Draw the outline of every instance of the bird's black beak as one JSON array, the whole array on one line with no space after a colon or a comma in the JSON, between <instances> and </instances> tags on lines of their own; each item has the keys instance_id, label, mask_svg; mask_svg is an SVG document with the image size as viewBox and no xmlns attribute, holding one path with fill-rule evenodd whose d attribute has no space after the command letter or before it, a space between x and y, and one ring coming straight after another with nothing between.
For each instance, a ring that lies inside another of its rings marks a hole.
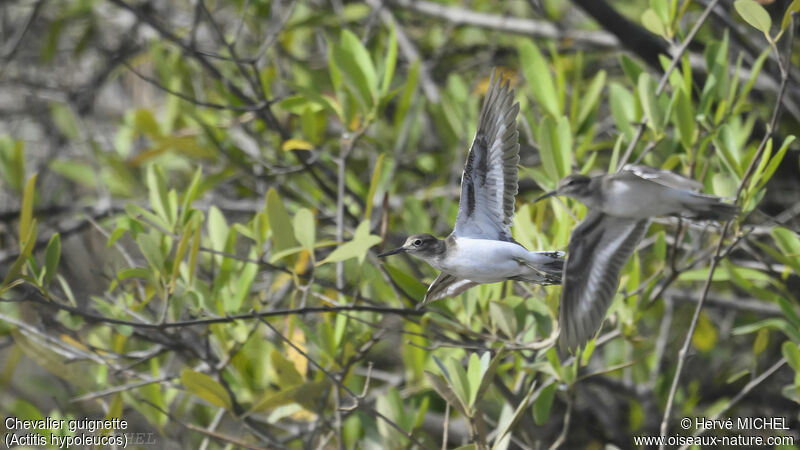
<instances>
[{"instance_id":1,"label":"bird's black beak","mask_svg":"<svg viewBox=\"0 0 800 450\"><path fill-rule=\"evenodd\" d=\"M546 193L534 200L534 203L536 203L546 198L557 195L558 190L554 190L547 193Z\"/></svg>"},{"instance_id":2,"label":"bird's black beak","mask_svg":"<svg viewBox=\"0 0 800 450\"><path fill-rule=\"evenodd\" d=\"M398 247L398 248L385 252L376 255L380 258L392 255L406 251L404 247Z\"/></svg>"}]
</instances>

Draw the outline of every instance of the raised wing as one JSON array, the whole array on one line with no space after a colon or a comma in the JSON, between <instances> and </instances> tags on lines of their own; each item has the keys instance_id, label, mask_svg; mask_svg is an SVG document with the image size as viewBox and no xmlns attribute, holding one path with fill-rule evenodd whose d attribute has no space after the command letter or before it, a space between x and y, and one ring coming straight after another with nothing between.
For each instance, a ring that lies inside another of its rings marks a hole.
<instances>
[{"instance_id":1,"label":"raised wing","mask_svg":"<svg viewBox=\"0 0 800 450\"><path fill-rule=\"evenodd\" d=\"M573 231L570 237L567 259L564 272L562 296L560 305L561 343L571 350L584 344L596 334L600 327L617 289L621 270L645 233L650 220L633 220L609 216L598 211L590 210L585 219Z\"/></svg>"},{"instance_id":2,"label":"raised wing","mask_svg":"<svg viewBox=\"0 0 800 450\"><path fill-rule=\"evenodd\" d=\"M514 91L493 72L488 91L481 110L476 134L469 152L461 183L461 191L458 215L454 229L454 236L463 237L512 241L510 227L513 219L515 197L518 191L518 177L519 147L516 120L520 105L514 102Z\"/></svg>"},{"instance_id":3,"label":"raised wing","mask_svg":"<svg viewBox=\"0 0 800 450\"><path fill-rule=\"evenodd\" d=\"M437 278L432 283L429 287L423 300L417 307L419 308L431 302L445 298L455 296L481 283L479 283L464 279L461 279L442 271Z\"/></svg>"},{"instance_id":4,"label":"raised wing","mask_svg":"<svg viewBox=\"0 0 800 450\"><path fill-rule=\"evenodd\" d=\"M678 189L682 189L696 191L702 189L702 184L697 181L670 171L641 165L632 165L630 164L623 167L623 169L618 175L620 176L633 175L643 179L653 181L667 187Z\"/></svg>"}]
</instances>

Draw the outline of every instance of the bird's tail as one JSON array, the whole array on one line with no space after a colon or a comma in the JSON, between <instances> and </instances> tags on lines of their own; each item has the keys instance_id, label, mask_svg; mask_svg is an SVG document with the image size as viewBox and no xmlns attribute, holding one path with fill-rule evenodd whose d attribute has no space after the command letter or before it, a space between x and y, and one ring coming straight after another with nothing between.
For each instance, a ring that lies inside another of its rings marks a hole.
<instances>
[{"instance_id":1,"label":"bird's tail","mask_svg":"<svg viewBox=\"0 0 800 450\"><path fill-rule=\"evenodd\" d=\"M532 282L540 284L561 284L564 263L565 261L565 253L561 251L540 251L536 252L530 252L531 256L527 261L521 261L533 270L533 276L523 278L524 281Z\"/></svg>"},{"instance_id":2,"label":"bird's tail","mask_svg":"<svg viewBox=\"0 0 800 450\"><path fill-rule=\"evenodd\" d=\"M683 204L687 211L685 215L692 219L701 220L711 220L726 221L734 218L739 214L740 208L736 205L723 202L721 198L709 195L694 193Z\"/></svg>"}]
</instances>

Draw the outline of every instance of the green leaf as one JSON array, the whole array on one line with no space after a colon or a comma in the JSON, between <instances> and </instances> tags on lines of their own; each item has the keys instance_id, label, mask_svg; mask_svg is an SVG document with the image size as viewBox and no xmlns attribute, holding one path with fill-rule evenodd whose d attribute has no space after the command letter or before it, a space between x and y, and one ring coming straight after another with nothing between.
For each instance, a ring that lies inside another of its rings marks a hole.
<instances>
[{"instance_id":1,"label":"green leaf","mask_svg":"<svg viewBox=\"0 0 800 450\"><path fill-rule=\"evenodd\" d=\"M683 89L679 89L676 93L676 106L673 116L679 132L681 143L687 151L692 148L694 141L694 136L696 125L696 121L691 99Z\"/></svg>"},{"instance_id":2,"label":"green leaf","mask_svg":"<svg viewBox=\"0 0 800 450\"><path fill-rule=\"evenodd\" d=\"M572 163L572 135L569 120L567 117L563 116L558 120L557 131L558 138L557 143L557 155L560 172L560 177L564 177L570 174L572 171L571 167Z\"/></svg>"},{"instance_id":3,"label":"green leaf","mask_svg":"<svg viewBox=\"0 0 800 450\"><path fill-rule=\"evenodd\" d=\"M630 80L632 84L636 84L638 81L640 75L644 70L642 66L638 62L626 55L627 54L621 53L620 61L623 71Z\"/></svg>"},{"instance_id":4,"label":"green leaf","mask_svg":"<svg viewBox=\"0 0 800 450\"><path fill-rule=\"evenodd\" d=\"M314 217L311 211L306 208L302 208L297 211L293 220L294 229L294 233L297 240L304 248L310 251L313 251L315 240L315 226Z\"/></svg>"},{"instance_id":5,"label":"green leaf","mask_svg":"<svg viewBox=\"0 0 800 450\"><path fill-rule=\"evenodd\" d=\"M427 289L427 286L414 277L389 264L384 264L384 267L398 287L401 289L412 298L418 299L420 301L423 299Z\"/></svg>"},{"instance_id":6,"label":"green leaf","mask_svg":"<svg viewBox=\"0 0 800 450\"><path fill-rule=\"evenodd\" d=\"M367 86L375 99L378 85L376 72L373 63L367 50L356 35L347 29L343 29L340 38L342 48L353 55L355 62L358 66L366 79Z\"/></svg>"},{"instance_id":7,"label":"green leaf","mask_svg":"<svg viewBox=\"0 0 800 450\"><path fill-rule=\"evenodd\" d=\"M649 4L651 9L656 13L659 18L664 24L668 25L670 21L670 4L668 1L660 0L650 0Z\"/></svg>"},{"instance_id":8,"label":"green leaf","mask_svg":"<svg viewBox=\"0 0 800 450\"><path fill-rule=\"evenodd\" d=\"M381 176L383 163L385 155L383 152L379 156L372 174L370 184L365 203L366 203L364 220L370 220L374 201L374 197L377 190L378 185Z\"/></svg>"},{"instance_id":9,"label":"green leaf","mask_svg":"<svg viewBox=\"0 0 800 450\"><path fill-rule=\"evenodd\" d=\"M800 372L800 348L797 343L789 341L785 341L782 345L782 352L784 356L789 364L796 372Z\"/></svg>"},{"instance_id":10,"label":"green leaf","mask_svg":"<svg viewBox=\"0 0 800 450\"><path fill-rule=\"evenodd\" d=\"M194 232L194 226L185 226L183 232L183 233L176 249L174 257L172 262L173 266L169 287L169 292L173 293L180 271L181 264L189 247L189 244Z\"/></svg>"},{"instance_id":11,"label":"green leaf","mask_svg":"<svg viewBox=\"0 0 800 450\"><path fill-rule=\"evenodd\" d=\"M50 239L47 246L45 254L45 277L44 279L45 285L49 285L52 279L55 275L57 271L60 259L61 247L60 237L59 233L55 233Z\"/></svg>"},{"instance_id":12,"label":"green leaf","mask_svg":"<svg viewBox=\"0 0 800 450\"><path fill-rule=\"evenodd\" d=\"M364 114L370 111L376 103L378 90L377 78L373 64L367 51L355 35L345 28L342 32L339 45L330 46L333 57L332 64L340 70L340 80L351 94L356 98Z\"/></svg>"},{"instance_id":13,"label":"green leaf","mask_svg":"<svg viewBox=\"0 0 800 450\"><path fill-rule=\"evenodd\" d=\"M543 170L544 168L544 174L553 184L560 179L560 158L556 154L558 146L556 141L557 139L557 134L555 131L555 123L553 119L548 116L541 121L539 128L539 152Z\"/></svg>"},{"instance_id":14,"label":"green leaf","mask_svg":"<svg viewBox=\"0 0 800 450\"><path fill-rule=\"evenodd\" d=\"M167 191L165 177L161 168L157 165L151 165L147 167L146 178L146 182L148 189L149 199L151 208L164 223L169 224L169 230L170 232L175 218L170 216L170 202Z\"/></svg>"},{"instance_id":15,"label":"green leaf","mask_svg":"<svg viewBox=\"0 0 800 450\"><path fill-rule=\"evenodd\" d=\"M641 23L646 29L652 33L667 38L667 29L658 14L652 9L648 9L644 11L641 17Z\"/></svg>"},{"instance_id":16,"label":"green leaf","mask_svg":"<svg viewBox=\"0 0 800 450\"><path fill-rule=\"evenodd\" d=\"M468 404L471 409L476 402L477 398L478 390L481 384L483 370L481 360L477 355L477 353L471 353L468 364L467 375L469 395Z\"/></svg>"},{"instance_id":17,"label":"green leaf","mask_svg":"<svg viewBox=\"0 0 800 450\"><path fill-rule=\"evenodd\" d=\"M781 24L781 31L785 30L791 23L792 19L792 13L800 12L800 0L794 0L789 6L784 14Z\"/></svg>"},{"instance_id":18,"label":"green leaf","mask_svg":"<svg viewBox=\"0 0 800 450\"><path fill-rule=\"evenodd\" d=\"M509 338L514 339L518 333L516 317L511 307L505 303L492 301L489 305L489 313L492 320L497 327Z\"/></svg>"},{"instance_id":19,"label":"green leaf","mask_svg":"<svg viewBox=\"0 0 800 450\"><path fill-rule=\"evenodd\" d=\"M545 387L544 387L534 402L533 411L534 419L537 425L542 425L548 420L552 404L558 384L555 382Z\"/></svg>"},{"instance_id":20,"label":"green leaf","mask_svg":"<svg viewBox=\"0 0 800 450\"><path fill-rule=\"evenodd\" d=\"M467 416L467 410L464 404L459 398L449 384L445 380L429 371L425 370L424 373L426 377L436 392L448 403L459 411L463 415Z\"/></svg>"},{"instance_id":21,"label":"green leaf","mask_svg":"<svg viewBox=\"0 0 800 450\"><path fill-rule=\"evenodd\" d=\"M656 96L656 86L654 81L648 73L644 72L639 76L637 85L638 93L641 104L645 114L648 119L648 124L654 131L661 131L663 124L663 112L661 109Z\"/></svg>"},{"instance_id":22,"label":"green leaf","mask_svg":"<svg viewBox=\"0 0 800 450\"><path fill-rule=\"evenodd\" d=\"M33 211L33 207L35 191L35 186L38 174L33 174L28 180L24 188L21 208L19 222L19 238L20 246L24 247L26 244L26 238L31 236L31 228Z\"/></svg>"},{"instance_id":23,"label":"green leaf","mask_svg":"<svg viewBox=\"0 0 800 450\"><path fill-rule=\"evenodd\" d=\"M705 313L701 312L695 331L692 337L692 343L695 348L700 351L705 352L712 350L716 344L717 340L717 333L716 329L711 321Z\"/></svg>"},{"instance_id":24,"label":"green leaf","mask_svg":"<svg viewBox=\"0 0 800 450\"><path fill-rule=\"evenodd\" d=\"M753 0L736 0L734 3L734 7L739 14L746 22L766 35L769 36L770 29L772 24L769 14L760 4Z\"/></svg>"},{"instance_id":25,"label":"green leaf","mask_svg":"<svg viewBox=\"0 0 800 450\"><path fill-rule=\"evenodd\" d=\"M328 65L331 82L335 90L338 91L341 89L342 83L342 74L337 64L335 50L336 44L329 42L328 45L329 50L328 53ZM339 114L340 121L343 117L341 114Z\"/></svg>"},{"instance_id":26,"label":"green leaf","mask_svg":"<svg viewBox=\"0 0 800 450\"><path fill-rule=\"evenodd\" d=\"M513 414L495 441L497 447L503 439L516 425L522 417L524 412L526 411L529 403L535 391L536 384L536 380L533 380L524 398L520 402Z\"/></svg>"},{"instance_id":27,"label":"green leaf","mask_svg":"<svg viewBox=\"0 0 800 450\"><path fill-rule=\"evenodd\" d=\"M209 209L209 213L207 225L208 237L211 243L211 248L218 251L224 251L226 241L230 232L230 228L227 224L224 214L213 204Z\"/></svg>"},{"instance_id":28,"label":"green leaf","mask_svg":"<svg viewBox=\"0 0 800 450\"><path fill-rule=\"evenodd\" d=\"M315 406L319 404L322 394L330 387L330 382L327 378L319 381L311 382L294 386L275 392L269 393L254 403L251 412L259 412L268 411L284 405L295 403L299 404L309 410L314 410Z\"/></svg>"},{"instance_id":29,"label":"green leaf","mask_svg":"<svg viewBox=\"0 0 800 450\"><path fill-rule=\"evenodd\" d=\"M294 363L283 354L277 350L273 350L270 355L272 367L276 374L278 380L278 385L282 387L290 387L300 385L305 381L304 378L297 369Z\"/></svg>"},{"instance_id":30,"label":"green leaf","mask_svg":"<svg viewBox=\"0 0 800 450\"><path fill-rule=\"evenodd\" d=\"M609 86L610 109L616 125L618 129L623 133L627 141L633 138L633 124L636 119L636 107L634 97L630 91L618 83L612 82Z\"/></svg>"},{"instance_id":31,"label":"green leaf","mask_svg":"<svg viewBox=\"0 0 800 450\"><path fill-rule=\"evenodd\" d=\"M185 192L181 208L181 216L180 223L185 225L193 201L196 199L202 176L202 167L198 166L192 179L188 187Z\"/></svg>"},{"instance_id":32,"label":"green leaf","mask_svg":"<svg viewBox=\"0 0 800 450\"><path fill-rule=\"evenodd\" d=\"M763 352L766 348L769 340L769 333L767 329L760 329L757 333L756 337L753 344L753 352L756 357Z\"/></svg>"},{"instance_id":33,"label":"green leaf","mask_svg":"<svg viewBox=\"0 0 800 450\"><path fill-rule=\"evenodd\" d=\"M28 234L20 241L25 243L21 249L20 253L15 261L8 270L5 277L0 285L0 295L23 281L16 278L22 273L28 259L31 255L35 247L37 232L36 219L33 219L29 226Z\"/></svg>"},{"instance_id":34,"label":"green leaf","mask_svg":"<svg viewBox=\"0 0 800 450\"><path fill-rule=\"evenodd\" d=\"M146 234L139 234L136 239L136 241L142 254L153 269L159 272L162 272L164 268L164 255L161 249L160 242L160 235L155 232L153 232Z\"/></svg>"},{"instance_id":35,"label":"green leaf","mask_svg":"<svg viewBox=\"0 0 800 450\"><path fill-rule=\"evenodd\" d=\"M13 140L9 138L0 136L0 176L16 191L22 191L25 180L25 143L21 140Z\"/></svg>"},{"instance_id":36,"label":"green leaf","mask_svg":"<svg viewBox=\"0 0 800 450\"><path fill-rule=\"evenodd\" d=\"M63 103L51 103L50 107L51 117L53 122L61 133L70 140L74 141L79 139L80 133L78 124L69 106Z\"/></svg>"},{"instance_id":37,"label":"green leaf","mask_svg":"<svg viewBox=\"0 0 800 450\"><path fill-rule=\"evenodd\" d=\"M97 184L97 173L95 168L88 164L77 161L59 159L55 159L48 162L48 167L54 172L71 181L90 188L96 188Z\"/></svg>"},{"instance_id":38,"label":"green leaf","mask_svg":"<svg viewBox=\"0 0 800 450\"><path fill-rule=\"evenodd\" d=\"M778 303L784 316L791 325L800 333L800 317L788 300L782 297L778 297Z\"/></svg>"},{"instance_id":39,"label":"green leaf","mask_svg":"<svg viewBox=\"0 0 800 450\"><path fill-rule=\"evenodd\" d=\"M784 227L776 227L772 229L771 234L774 241L786 263L789 264L796 273L800 273L800 239L794 231Z\"/></svg>"},{"instance_id":40,"label":"green leaf","mask_svg":"<svg viewBox=\"0 0 800 450\"><path fill-rule=\"evenodd\" d=\"M381 92L384 97L388 93L395 70L398 52L398 44L396 36L396 26L393 20L392 20L390 25L388 46L384 63L384 69L381 87Z\"/></svg>"},{"instance_id":41,"label":"green leaf","mask_svg":"<svg viewBox=\"0 0 800 450\"><path fill-rule=\"evenodd\" d=\"M572 136L569 121L565 116L559 118L557 123L549 117L545 117L542 121L539 128L540 155L546 176L551 180L557 180L562 178L571 173L572 153Z\"/></svg>"},{"instance_id":42,"label":"green leaf","mask_svg":"<svg viewBox=\"0 0 800 450\"><path fill-rule=\"evenodd\" d=\"M407 114L418 85L419 73L421 61L418 59L413 62L407 72L406 81L403 87L399 98L397 102L396 111L393 124L394 129L400 130L404 120L407 120Z\"/></svg>"},{"instance_id":43,"label":"green leaf","mask_svg":"<svg viewBox=\"0 0 800 450\"><path fill-rule=\"evenodd\" d=\"M461 401L467 408L468 415L471 415L472 409L469 399L471 398L469 381L468 381L466 372L459 361L451 357L447 362L447 367L446 378L449 382L453 390L458 396Z\"/></svg>"},{"instance_id":44,"label":"green leaf","mask_svg":"<svg viewBox=\"0 0 800 450\"><path fill-rule=\"evenodd\" d=\"M223 386L208 375L194 371L190 369L183 369L181 372L181 382L189 391L213 405L224 408L231 412L232 409L232 402L228 393Z\"/></svg>"},{"instance_id":45,"label":"green leaf","mask_svg":"<svg viewBox=\"0 0 800 450\"><path fill-rule=\"evenodd\" d=\"M721 126L717 135L714 139L714 147L724 164L733 175L739 180L742 175L742 170L740 166L738 157L739 153L739 149L733 132L727 123Z\"/></svg>"},{"instance_id":46,"label":"green leaf","mask_svg":"<svg viewBox=\"0 0 800 450\"><path fill-rule=\"evenodd\" d=\"M781 331L788 337L796 342L800 342L800 333L783 318L770 318L734 328L731 332L732 335L739 335L752 333L765 328L775 329Z\"/></svg>"},{"instance_id":47,"label":"green leaf","mask_svg":"<svg viewBox=\"0 0 800 450\"><path fill-rule=\"evenodd\" d=\"M601 94L606 81L606 73L604 70L600 70L593 78L583 96L581 100L577 120L576 129L582 128L584 123L591 113L596 107L600 99Z\"/></svg>"},{"instance_id":48,"label":"green leaf","mask_svg":"<svg viewBox=\"0 0 800 450\"><path fill-rule=\"evenodd\" d=\"M506 354L506 351L501 350L496 353L494 357L489 360L491 356L488 351L483 354L480 359L482 372L481 381L477 389L478 391L476 395L476 401L480 401L483 396L492 382L498 366Z\"/></svg>"},{"instance_id":49,"label":"green leaf","mask_svg":"<svg viewBox=\"0 0 800 450\"><path fill-rule=\"evenodd\" d=\"M547 62L535 44L530 40L525 39L519 46L519 55L523 71L529 87L535 99L544 111L554 118L561 116L561 109L557 95L554 82L550 74Z\"/></svg>"},{"instance_id":50,"label":"green leaf","mask_svg":"<svg viewBox=\"0 0 800 450\"><path fill-rule=\"evenodd\" d=\"M153 139L161 137L162 133L159 125L152 112L146 109L137 109L134 114L134 121L133 126L135 131L143 134Z\"/></svg>"},{"instance_id":51,"label":"green leaf","mask_svg":"<svg viewBox=\"0 0 800 450\"><path fill-rule=\"evenodd\" d=\"M764 170L756 189L761 189L770 180L782 161L789 147L795 140L795 136L791 135L786 137L782 145L776 154L770 160L765 170Z\"/></svg>"},{"instance_id":52,"label":"green leaf","mask_svg":"<svg viewBox=\"0 0 800 450\"><path fill-rule=\"evenodd\" d=\"M342 261L353 258L358 258L360 265L363 261L369 248L381 242L381 237L369 233L369 221L365 220L360 223L356 230L352 240L341 245L336 249L322 261L316 265Z\"/></svg>"},{"instance_id":53,"label":"green leaf","mask_svg":"<svg viewBox=\"0 0 800 450\"><path fill-rule=\"evenodd\" d=\"M276 252L298 246L292 227L292 222L285 208L277 191L272 187L268 192L266 198L266 205L268 216L268 221L273 234L272 238L273 246L273 251Z\"/></svg>"}]
</instances>

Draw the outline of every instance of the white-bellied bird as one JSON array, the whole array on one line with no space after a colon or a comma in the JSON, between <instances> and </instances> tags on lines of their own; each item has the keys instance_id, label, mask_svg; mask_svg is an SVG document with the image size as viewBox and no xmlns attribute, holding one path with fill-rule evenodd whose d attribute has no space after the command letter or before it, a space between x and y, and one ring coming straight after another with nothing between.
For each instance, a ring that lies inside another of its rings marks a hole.
<instances>
[{"instance_id":1,"label":"white-bellied bird","mask_svg":"<svg viewBox=\"0 0 800 450\"><path fill-rule=\"evenodd\" d=\"M535 252L529 251L513 239L510 228L515 210L515 197L518 191L518 175L519 147L516 120L520 105L514 101L514 90L493 71L488 90L480 113L477 131L470 149L462 176L459 209L453 232L445 239L441 240L429 234L411 235L401 247L378 255L382 257L403 252L423 260L441 272L430 286L420 306L432 301L456 295L478 284L514 280L547 285L560 283L563 265L563 253L555 251Z\"/></svg>"}]
</instances>

